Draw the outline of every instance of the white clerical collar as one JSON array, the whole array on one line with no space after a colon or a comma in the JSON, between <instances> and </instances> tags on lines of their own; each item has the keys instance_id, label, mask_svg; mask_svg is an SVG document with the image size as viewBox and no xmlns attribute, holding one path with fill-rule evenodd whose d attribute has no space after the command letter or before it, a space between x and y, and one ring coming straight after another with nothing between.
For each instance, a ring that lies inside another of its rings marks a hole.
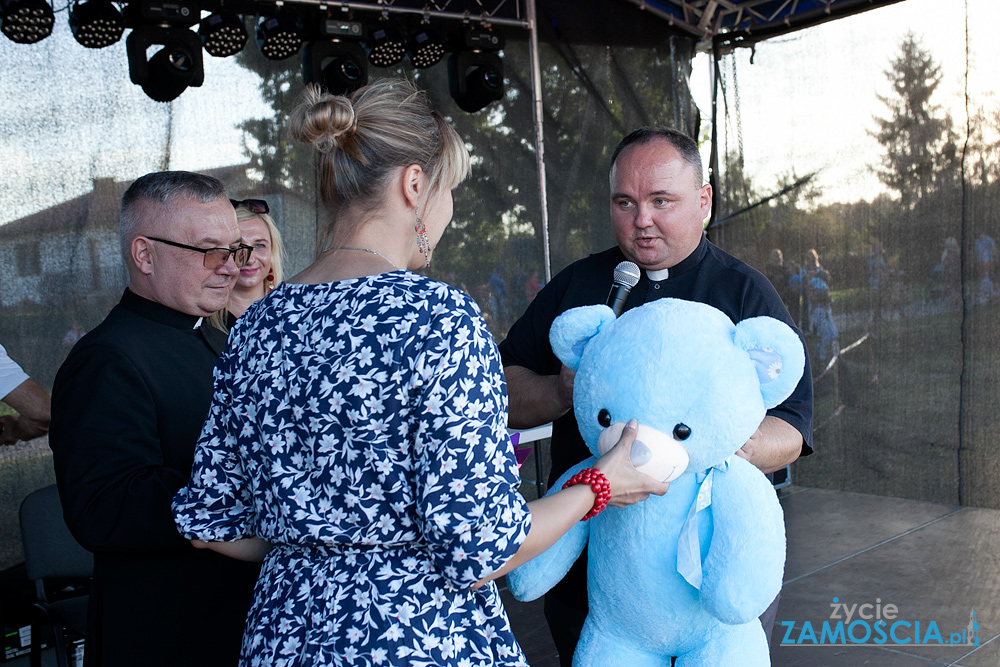
<instances>
[{"instance_id":1,"label":"white clerical collar","mask_svg":"<svg viewBox=\"0 0 1000 667\"><path fill-rule=\"evenodd\" d=\"M669 269L664 269L660 270L647 270L646 273L649 280L656 282L668 279L669 275Z\"/></svg>"},{"instance_id":2,"label":"white clerical collar","mask_svg":"<svg viewBox=\"0 0 1000 667\"><path fill-rule=\"evenodd\" d=\"M203 317L199 317L197 321L192 328L194 329L198 329L201 325L204 319Z\"/></svg>"}]
</instances>

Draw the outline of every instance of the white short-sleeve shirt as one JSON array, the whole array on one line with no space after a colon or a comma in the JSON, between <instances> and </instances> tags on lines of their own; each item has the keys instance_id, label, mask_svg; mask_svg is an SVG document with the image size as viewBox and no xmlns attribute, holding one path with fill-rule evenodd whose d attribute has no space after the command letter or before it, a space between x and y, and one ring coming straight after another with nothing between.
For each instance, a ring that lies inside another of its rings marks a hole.
<instances>
[{"instance_id":1,"label":"white short-sleeve shirt","mask_svg":"<svg viewBox=\"0 0 1000 667\"><path fill-rule=\"evenodd\" d=\"M4 347L0 344L0 399L4 398L29 377L18 364L9 358Z\"/></svg>"}]
</instances>

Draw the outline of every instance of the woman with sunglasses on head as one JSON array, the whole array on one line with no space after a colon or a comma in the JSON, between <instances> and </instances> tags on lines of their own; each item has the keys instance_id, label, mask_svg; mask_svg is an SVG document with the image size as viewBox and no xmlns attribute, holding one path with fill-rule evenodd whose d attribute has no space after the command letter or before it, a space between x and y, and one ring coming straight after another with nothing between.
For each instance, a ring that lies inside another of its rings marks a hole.
<instances>
[{"instance_id":1,"label":"woman with sunglasses on head","mask_svg":"<svg viewBox=\"0 0 1000 667\"><path fill-rule=\"evenodd\" d=\"M408 81L388 78L343 98L310 88L291 120L292 133L321 152L321 192L330 216L327 248L309 268L283 284L236 323L228 348L216 369L216 395L200 441L191 480L174 498L174 515L182 534L194 543L241 559L264 561L244 635L241 666L324 664L407 665L525 665L493 580L543 551L572 526L610 504L624 506L668 487L635 471L627 457L636 429L627 428L619 444L596 462L586 481L528 504L520 495L516 461L507 430L507 398L499 354L478 307L465 293L412 271L426 267L452 215L452 192L469 170L469 155L461 138L431 107L425 94Z\"/></svg>"},{"instance_id":2,"label":"woman with sunglasses on head","mask_svg":"<svg viewBox=\"0 0 1000 667\"><path fill-rule=\"evenodd\" d=\"M228 332L251 304L267 295L282 281L284 252L281 235L269 213L268 203L262 199L230 200L235 209L243 243L252 249L249 260L241 269L231 292L226 309L213 315L209 320L219 329Z\"/></svg>"}]
</instances>

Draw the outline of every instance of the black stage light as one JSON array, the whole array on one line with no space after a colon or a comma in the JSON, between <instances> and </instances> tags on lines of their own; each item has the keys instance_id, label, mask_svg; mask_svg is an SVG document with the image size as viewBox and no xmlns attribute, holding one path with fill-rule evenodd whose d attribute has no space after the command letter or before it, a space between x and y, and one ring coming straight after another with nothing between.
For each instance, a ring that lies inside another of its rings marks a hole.
<instances>
[{"instance_id":1,"label":"black stage light","mask_svg":"<svg viewBox=\"0 0 1000 667\"><path fill-rule=\"evenodd\" d=\"M352 40L357 41L364 40L367 34L365 23L348 19L341 19L332 17L328 13L319 24L319 32L323 37L335 40L342 41Z\"/></svg>"},{"instance_id":2,"label":"black stage light","mask_svg":"<svg viewBox=\"0 0 1000 667\"><path fill-rule=\"evenodd\" d=\"M400 62L406 54L406 44L401 30L384 18L371 27L368 43L369 48L368 59L371 64L380 67L390 67Z\"/></svg>"},{"instance_id":3,"label":"black stage light","mask_svg":"<svg viewBox=\"0 0 1000 667\"><path fill-rule=\"evenodd\" d=\"M443 38L434 30L425 25L421 24L418 30L411 34L409 50L411 63L414 68L421 69L428 68L438 63L443 57L446 50Z\"/></svg>"},{"instance_id":4,"label":"black stage light","mask_svg":"<svg viewBox=\"0 0 1000 667\"><path fill-rule=\"evenodd\" d=\"M126 41L131 82L140 86L151 99L162 102L168 102L176 98L189 86L199 87L203 84L204 78L201 41L198 35L186 28L143 25L132 30ZM154 44L164 47L147 59L146 54Z\"/></svg>"},{"instance_id":5,"label":"black stage light","mask_svg":"<svg viewBox=\"0 0 1000 667\"><path fill-rule=\"evenodd\" d=\"M49 36L52 32L54 21L54 13L52 7L44 0L0 0L0 31L15 43L28 44L33 44Z\"/></svg>"},{"instance_id":6,"label":"black stage light","mask_svg":"<svg viewBox=\"0 0 1000 667\"><path fill-rule=\"evenodd\" d=\"M124 33L125 23L122 13L108 0L87 0L83 2L76 0L69 11L69 23L73 35L77 42L88 48L103 48L118 42Z\"/></svg>"},{"instance_id":7,"label":"black stage light","mask_svg":"<svg viewBox=\"0 0 1000 667\"><path fill-rule=\"evenodd\" d=\"M289 57L299 52L303 42L302 30L302 21L300 15L288 6L280 8L273 16L262 15L256 30L256 37L261 53L267 58L273 60L281 60Z\"/></svg>"},{"instance_id":8,"label":"black stage light","mask_svg":"<svg viewBox=\"0 0 1000 667\"><path fill-rule=\"evenodd\" d=\"M449 60L449 87L451 95L460 108L469 113L478 112L492 102L502 99L504 93L503 64L501 58L494 53L463 51L451 56Z\"/></svg>"},{"instance_id":9,"label":"black stage light","mask_svg":"<svg viewBox=\"0 0 1000 667\"><path fill-rule=\"evenodd\" d=\"M248 34L243 19L232 10L223 9L203 19L200 24L198 33L206 52L215 57L227 57L232 56L240 52L248 40Z\"/></svg>"},{"instance_id":10,"label":"black stage light","mask_svg":"<svg viewBox=\"0 0 1000 667\"><path fill-rule=\"evenodd\" d=\"M469 113L478 112L492 102L502 99L504 92L504 76L503 63L497 52L503 45L502 35L492 30L477 29L466 32L462 37L462 43L466 50L455 51L449 59L449 87L451 95L460 108Z\"/></svg>"},{"instance_id":11,"label":"black stage light","mask_svg":"<svg viewBox=\"0 0 1000 667\"><path fill-rule=\"evenodd\" d=\"M141 24L172 25L177 26L192 26L198 23L200 15L200 0L133 0L126 5L125 12L126 17L130 20L129 27L136 23Z\"/></svg>"},{"instance_id":12,"label":"black stage light","mask_svg":"<svg viewBox=\"0 0 1000 667\"><path fill-rule=\"evenodd\" d=\"M345 95L367 84L368 76L365 50L359 43L350 41L318 41L306 44L303 54L303 78L306 83L318 83L331 93L337 95Z\"/></svg>"}]
</instances>

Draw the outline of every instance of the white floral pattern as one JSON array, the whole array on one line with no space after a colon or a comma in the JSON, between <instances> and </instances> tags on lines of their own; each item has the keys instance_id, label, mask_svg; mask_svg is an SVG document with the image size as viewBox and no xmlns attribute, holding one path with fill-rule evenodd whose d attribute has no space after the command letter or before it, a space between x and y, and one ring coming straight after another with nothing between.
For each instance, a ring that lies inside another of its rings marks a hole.
<instances>
[{"instance_id":1,"label":"white floral pattern","mask_svg":"<svg viewBox=\"0 0 1000 667\"><path fill-rule=\"evenodd\" d=\"M473 592L469 586L504 564L525 540L531 517L521 496L514 454L506 429L506 394L499 354L475 303L458 289L403 271L323 285L283 284L241 317L215 370L215 397L197 448L191 480L174 498L175 519L184 537L225 542L256 534L275 544L265 559L246 627L241 657L242 667L346 665L444 665L466 667L527 664L512 632L494 583Z\"/></svg>"}]
</instances>

